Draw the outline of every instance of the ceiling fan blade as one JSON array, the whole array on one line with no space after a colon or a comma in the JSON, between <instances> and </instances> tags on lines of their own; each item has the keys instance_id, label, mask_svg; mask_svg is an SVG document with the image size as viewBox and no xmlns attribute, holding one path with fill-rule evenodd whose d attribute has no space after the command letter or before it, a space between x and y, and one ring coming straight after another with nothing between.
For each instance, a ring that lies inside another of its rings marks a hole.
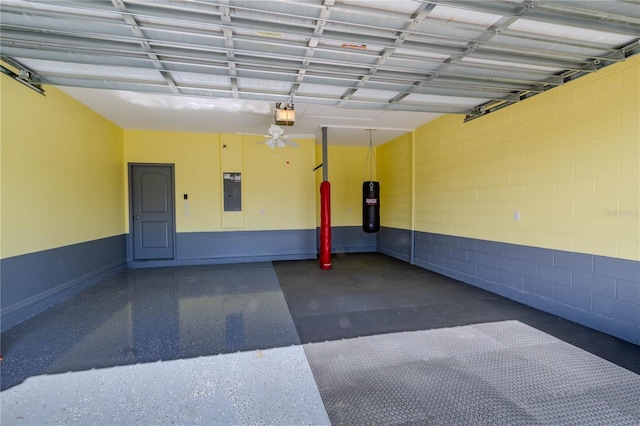
<instances>
[{"instance_id":1,"label":"ceiling fan blade","mask_svg":"<svg viewBox=\"0 0 640 426\"><path fill-rule=\"evenodd\" d=\"M298 143L294 142L291 140L287 139L285 142L287 146L288 145L294 147L298 147L299 145Z\"/></svg>"},{"instance_id":2,"label":"ceiling fan blade","mask_svg":"<svg viewBox=\"0 0 640 426\"><path fill-rule=\"evenodd\" d=\"M288 134L286 135L290 138L297 139L315 139L315 135L313 134Z\"/></svg>"},{"instance_id":3,"label":"ceiling fan blade","mask_svg":"<svg viewBox=\"0 0 640 426\"><path fill-rule=\"evenodd\" d=\"M251 133L237 132L236 134L251 136L257 136L268 137L271 135L259 134L255 133Z\"/></svg>"}]
</instances>

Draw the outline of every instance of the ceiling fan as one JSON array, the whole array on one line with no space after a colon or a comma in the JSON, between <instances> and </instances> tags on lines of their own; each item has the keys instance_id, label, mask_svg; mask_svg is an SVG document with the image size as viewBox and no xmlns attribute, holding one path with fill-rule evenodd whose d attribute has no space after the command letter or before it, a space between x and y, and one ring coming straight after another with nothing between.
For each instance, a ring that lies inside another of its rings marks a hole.
<instances>
[{"instance_id":1,"label":"ceiling fan","mask_svg":"<svg viewBox=\"0 0 640 426\"><path fill-rule=\"evenodd\" d=\"M288 139L288 135L284 135L284 129L277 125L271 124L268 130L268 134L263 136L269 138L265 140L258 143L259 144L265 143L269 147L273 149L276 147L283 148L286 146L298 147L298 144Z\"/></svg>"}]
</instances>

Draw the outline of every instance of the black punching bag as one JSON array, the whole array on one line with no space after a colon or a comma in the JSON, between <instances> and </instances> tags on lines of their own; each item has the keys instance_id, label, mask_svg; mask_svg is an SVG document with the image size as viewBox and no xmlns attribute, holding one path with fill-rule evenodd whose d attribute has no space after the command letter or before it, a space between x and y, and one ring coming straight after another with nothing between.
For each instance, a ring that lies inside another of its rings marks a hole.
<instances>
[{"instance_id":1,"label":"black punching bag","mask_svg":"<svg viewBox=\"0 0 640 426\"><path fill-rule=\"evenodd\" d=\"M363 231L369 233L374 233L379 231L380 227L380 183L373 181L363 182Z\"/></svg>"}]
</instances>

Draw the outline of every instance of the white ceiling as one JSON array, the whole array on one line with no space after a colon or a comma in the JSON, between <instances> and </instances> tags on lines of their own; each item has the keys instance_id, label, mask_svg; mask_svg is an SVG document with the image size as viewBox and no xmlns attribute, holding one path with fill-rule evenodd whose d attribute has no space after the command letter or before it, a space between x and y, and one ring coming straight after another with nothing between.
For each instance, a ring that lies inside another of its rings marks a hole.
<instances>
[{"instance_id":1,"label":"white ceiling","mask_svg":"<svg viewBox=\"0 0 640 426\"><path fill-rule=\"evenodd\" d=\"M633 0L277 0L181 0L165 1L133 0L0 0L0 43L4 72L33 86L53 84L123 128L222 133L265 133L274 120L275 102L295 102L296 123L286 133L320 137L320 127L328 127L329 144L367 145L371 133L376 146L446 113L461 114L461 120L476 118L620 61L640 51L640 4Z\"/></svg>"},{"instance_id":2,"label":"white ceiling","mask_svg":"<svg viewBox=\"0 0 640 426\"><path fill-rule=\"evenodd\" d=\"M271 102L240 99L194 97L125 91L68 87L60 87L61 90L124 129L132 129L208 133L235 133L266 134L268 128L274 122L275 104ZM295 104L296 120L293 126L284 128L286 133L298 138L314 138L321 143L321 127L328 127L328 140L330 144L363 146L368 144L370 135L374 146L387 142L441 115L436 113L351 109L347 111L329 105ZM376 130L370 133L368 129Z\"/></svg>"}]
</instances>

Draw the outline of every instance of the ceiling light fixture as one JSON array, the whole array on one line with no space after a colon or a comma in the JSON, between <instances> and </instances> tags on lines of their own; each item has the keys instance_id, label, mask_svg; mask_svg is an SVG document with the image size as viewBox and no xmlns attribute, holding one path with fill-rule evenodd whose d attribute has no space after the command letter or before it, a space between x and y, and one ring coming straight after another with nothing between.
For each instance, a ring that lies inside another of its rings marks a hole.
<instances>
[{"instance_id":1,"label":"ceiling light fixture","mask_svg":"<svg viewBox=\"0 0 640 426\"><path fill-rule=\"evenodd\" d=\"M281 126L293 126L295 121L295 112L293 103L276 103L275 118L275 124Z\"/></svg>"}]
</instances>

